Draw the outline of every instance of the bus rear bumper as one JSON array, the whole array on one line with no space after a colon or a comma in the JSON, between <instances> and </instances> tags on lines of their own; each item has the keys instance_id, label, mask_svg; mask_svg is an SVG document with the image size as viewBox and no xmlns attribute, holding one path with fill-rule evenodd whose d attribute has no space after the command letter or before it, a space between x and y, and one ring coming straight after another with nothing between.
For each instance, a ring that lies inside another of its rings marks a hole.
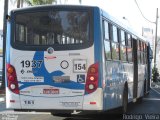
<instances>
[{"instance_id":1,"label":"bus rear bumper","mask_svg":"<svg viewBox=\"0 0 160 120\"><path fill-rule=\"evenodd\" d=\"M20 96L17 94L15 94L12 92L7 88L6 89L6 108L9 109L21 109L20 100Z\"/></svg>"},{"instance_id":2,"label":"bus rear bumper","mask_svg":"<svg viewBox=\"0 0 160 120\"><path fill-rule=\"evenodd\" d=\"M96 88L98 89L94 92L90 94L86 94L84 97L83 108L83 110L103 110L103 93L102 88Z\"/></svg>"}]
</instances>

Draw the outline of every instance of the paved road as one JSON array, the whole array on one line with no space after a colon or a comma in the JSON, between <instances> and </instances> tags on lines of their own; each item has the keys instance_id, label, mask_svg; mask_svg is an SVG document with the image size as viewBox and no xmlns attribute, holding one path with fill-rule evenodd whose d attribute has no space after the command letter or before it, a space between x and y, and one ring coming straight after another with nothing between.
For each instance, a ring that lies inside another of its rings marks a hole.
<instances>
[{"instance_id":1,"label":"paved road","mask_svg":"<svg viewBox=\"0 0 160 120\"><path fill-rule=\"evenodd\" d=\"M128 114L129 113L139 114L139 113L143 114L147 113L152 114L152 113L156 114L160 114L160 108L159 110L160 106L160 92L159 92L154 88L149 92L151 93L144 98L143 99L142 103L138 103L130 105L129 106Z\"/></svg>"},{"instance_id":2,"label":"paved road","mask_svg":"<svg viewBox=\"0 0 160 120\"><path fill-rule=\"evenodd\" d=\"M94 120L107 120L105 119L110 118L109 120L117 119L118 120L131 120L129 119L136 120L160 120L160 87L158 90L157 88L151 90L149 95L148 95L143 99L142 103L133 103L129 104L128 110L127 114L120 115L118 114L111 114L114 112L118 113L119 112L118 110L114 110L106 113L106 112L102 114L84 115L79 115L81 114L75 115L73 115L69 117L63 117L53 116L49 113L39 113L31 112L33 113L18 112L14 112L11 110L6 110L5 107L5 102L0 102L0 119L7 120L11 120L9 119L4 119L7 118L12 118L12 120Z\"/></svg>"}]
</instances>

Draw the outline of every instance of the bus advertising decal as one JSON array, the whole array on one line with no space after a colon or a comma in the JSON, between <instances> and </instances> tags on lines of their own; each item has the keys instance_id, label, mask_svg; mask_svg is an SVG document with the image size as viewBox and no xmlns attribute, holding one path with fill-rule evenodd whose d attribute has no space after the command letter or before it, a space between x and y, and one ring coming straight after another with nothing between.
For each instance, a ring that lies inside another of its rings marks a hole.
<instances>
[{"instance_id":1,"label":"bus advertising decal","mask_svg":"<svg viewBox=\"0 0 160 120\"><path fill-rule=\"evenodd\" d=\"M36 77L21 77L20 80L21 78L21 82L44 82L44 77L38 76Z\"/></svg>"},{"instance_id":2,"label":"bus advertising decal","mask_svg":"<svg viewBox=\"0 0 160 120\"><path fill-rule=\"evenodd\" d=\"M51 86L64 88L73 89L83 90L85 86L84 85L84 84L79 83L72 80L71 80L66 84L65 82L59 83L54 82L53 80L53 76L62 76L66 74L60 70L52 71L54 72L49 73L46 68L44 62L42 62L41 67L42 68L35 67L37 68L32 68L32 71L36 71L37 72L33 72L34 77L38 77L43 76L44 78L44 82L27 82L19 81L19 84L23 84L19 87L20 90L24 89L28 87L40 85L46 85ZM33 61L44 61L44 51L36 51L33 57ZM80 65L79 66L83 65L83 67L81 71L84 71L86 64L86 60L82 60ZM75 65L77 63L79 63L75 61Z\"/></svg>"},{"instance_id":3,"label":"bus advertising decal","mask_svg":"<svg viewBox=\"0 0 160 120\"><path fill-rule=\"evenodd\" d=\"M21 74L32 73L36 73L38 71L26 70L22 69L20 72Z\"/></svg>"},{"instance_id":4,"label":"bus advertising decal","mask_svg":"<svg viewBox=\"0 0 160 120\"><path fill-rule=\"evenodd\" d=\"M70 76L53 76L53 81L56 83L66 83L70 82Z\"/></svg>"}]
</instances>

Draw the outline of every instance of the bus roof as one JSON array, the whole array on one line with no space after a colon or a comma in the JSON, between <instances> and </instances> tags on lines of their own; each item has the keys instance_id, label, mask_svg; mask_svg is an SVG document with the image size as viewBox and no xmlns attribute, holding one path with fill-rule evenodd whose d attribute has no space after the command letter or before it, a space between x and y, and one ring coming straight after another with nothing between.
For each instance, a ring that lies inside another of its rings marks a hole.
<instances>
[{"instance_id":1,"label":"bus roof","mask_svg":"<svg viewBox=\"0 0 160 120\"><path fill-rule=\"evenodd\" d=\"M142 35L141 35L134 31L131 27L126 25L127 24L124 24L114 17L110 15L110 14L105 11L101 9L101 11L104 17L110 21L115 24L119 27L123 29L129 33L133 35L135 35L131 37L135 37L141 40L142 41L146 42L147 43L146 37L145 39Z\"/></svg>"}]
</instances>

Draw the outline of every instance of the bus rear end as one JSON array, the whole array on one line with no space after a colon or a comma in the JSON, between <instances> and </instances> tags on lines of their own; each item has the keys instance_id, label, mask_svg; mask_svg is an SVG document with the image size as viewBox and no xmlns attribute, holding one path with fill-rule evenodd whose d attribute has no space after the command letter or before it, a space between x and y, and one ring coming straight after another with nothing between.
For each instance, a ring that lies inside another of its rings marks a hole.
<instances>
[{"instance_id":1,"label":"bus rear end","mask_svg":"<svg viewBox=\"0 0 160 120\"><path fill-rule=\"evenodd\" d=\"M6 62L6 98L7 108L18 110L33 110L37 111L40 110L44 111L51 110L49 111L60 110L102 110L102 90L100 86L99 80L100 76L99 74L100 68L99 62L95 60L95 46L93 32L94 32L93 27L95 17L94 16L94 9L91 7L78 7L54 6L42 6L44 7L29 8L20 10L16 10L11 12L11 17L8 23L7 41Z\"/></svg>"}]
</instances>

